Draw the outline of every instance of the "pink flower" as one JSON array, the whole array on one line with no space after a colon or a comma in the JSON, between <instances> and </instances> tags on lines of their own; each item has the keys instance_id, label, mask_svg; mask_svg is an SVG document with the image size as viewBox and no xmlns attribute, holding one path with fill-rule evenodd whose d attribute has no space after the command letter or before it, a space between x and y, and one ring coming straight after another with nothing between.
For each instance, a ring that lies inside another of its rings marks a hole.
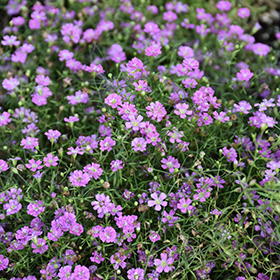
<instances>
[{"instance_id":1,"label":"pink flower","mask_svg":"<svg viewBox=\"0 0 280 280\"><path fill-rule=\"evenodd\" d=\"M178 209L180 209L182 213L186 213L187 209L188 211L192 210L193 206L189 204L193 203L192 202L192 200L188 198L187 197L187 201L185 198L181 198L179 201L179 203L177 205Z\"/></svg>"},{"instance_id":2,"label":"pink flower","mask_svg":"<svg viewBox=\"0 0 280 280\"><path fill-rule=\"evenodd\" d=\"M237 112L241 112L245 114L248 114L249 112L250 109L251 111L252 107L253 106L249 105L251 104L245 101L240 101L238 104L234 104L234 108L235 107Z\"/></svg>"},{"instance_id":3,"label":"pink flower","mask_svg":"<svg viewBox=\"0 0 280 280\"><path fill-rule=\"evenodd\" d=\"M163 169L167 169L168 168L170 173L173 173L175 168L180 168L180 165L177 159L171 156L168 156L166 160L164 157L161 161L163 163L162 167Z\"/></svg>"},{"instance_id":4,"label":"pink flower","mask_svg":"<svg viewBox=\"0 0 280 280\"><path fill-rule=\"evenodd\" d=\"M147 142L146 141L143 137L137 137L139 138L135 138L131 143L131 145L134 151L144 151L146 150L146 146Z\"/></svg>"},{"instance_id":5,"label":"pink flower","mask_svg":"<svg viewBox=\"0 0 280 280\"><path fill-rule=\"evenodd\" d=\"M225 112L216 113L218 112L214 111L213 114L215 119L223 123L226 121L229 121L230 120L228 116L227 117Z\"/></svg>"},{"instance_id":6,"label":"pink flower","mask_svg":"<svg viewBox=\"0 0 280 280\"><path fill-rule=\"evenodd\" d=\"M159 32L160 32L160 30L157 24L152 22L147 22L144 27L144 30L143 31L149 34L153 35Z\"/></svg>"},{"instance_id":7,"label":"pink flower","mask_svg":"<svg viewBox=\"0 0 280 280\"><path fill-rule=\"evenodd\" d=\"M147 86L148 86L147 82L144 80L139 80L137 85L137 82L134 82L133 85L135 86L135 90L138 91L145 91Z\"/></svg>"},{"instance_id":8,"label":"pink flower","mask_svg":"<svg viewBox=\"0 0 280 280\"><path fill-rule=\"evenodd\" d=\"M17 37L13 35L10 36L6 35L2 38L5 39L1 41L2 45L7 46L18 46L20 43L20 41L17 41Z\"/></svg>"},{"instance_id":9,"label":"pink flower","mask_svg":"<svg viewBox=\"0 0 280 280\"><path fill-rule=\"evenodd\" d=\"M0 127L4 125L6 125L11 122L10 115L8 112L2 112L4 113L0 114Z\"/></svg>"},{"instance_id":10,"label":"pink flower","mask_svg":"<svg viewBox=\"0 0 280 280\"><path fill-rule=\"evenodd\" d=\"M46 246L46 241L42 238L33 238L33 243L32 241L31 246L34 250L31 252L42 254L47 251L49 246L47 244Z\"/></svg>"},{"instance_id":11,"label":"pink flower","mask_svg":"<svg viewBox=\"0 0 280 280\"><path fill-rule=\"evenodd\" d=\"M239 71L236 75L238 80L241 81L248 81L252 78L254 74L252 72L251 73L249 69L241 69L240 72Z\"/></svg>"},{"instance_id":12,"label":"pink flower","mask_svg":"<svg viewBox=\"0 0 280 280\"><path fill-rule=\"evenodd\" d=\"M176 21L175 20L179 17L177 17L176 13L175 13L171 11L167 11L169 12L164 12L163 15L163 20L170 22Z\"/></svg>"},{"instance_id":13,"label":"pink flower","mask_svg":"<svg viewBox=\"0 0 280 280\"><path fill-rule=\"evenodd\" d=\"M120 160L115 160L110 163L112 171L115 172L115 171L123 169L123 165L122 167L123 162Z\"/></svg>"},{"instance_id":14,"label":"pink flower","mask_svg":"<svg viewBox=\"0 0 280 280\"><path fill-rule=\"evenodd\" d=\"M152 45L145 49L145 52L146 56L150 56L157 57L158 55L162 53L161 50L162 47L161 47L160 43L156 42L152 42Z\"/></svg>"},{"instance_id":15,"label":"pink flower","mask_svg":"<svg viewBox=\"0 0 280 280\"><path fill-rule=\"evenodd\" d=\"M99 237L102 241L103 242L110 243L114 242L114 241L116 237L116 232L114 228L110 226L106 227L101 233L100 231Z\"/></svg>"},{"instance_id":16,"label":"pink flower","mask_svg":"<svg viewBox=\"0 0 280 280\"><path fill-rule=\"evenodd\" d=\"M186 119L186 115L190 115L192 114L192 110L188 110L189 106L188 104L184 103L180 103L175 105L176 109L178 109L173 112L177 115L180 115L180 118L184 119L185 117Z\"/></svg>"},{"instance_id":17,"label":"pink flower","mask_svg":"<svg viewBox=\"0 0 280 280\"><path fill-rule=\"evenodd\" d=\"M196 60L192 58L186 58L188 59L184 59L182 65L183 63L183 65L186 69L191 70L189 71L195 70L199 68L199 62Z\"/></svg>"},{"instance_id":18,"label":"pink flower","mask_svg":"<svg viewBox=\"0 0 280 280\"><path fill-rule=\"evenodd\" d=\"M177 131L179 130L175 127L174 126L173 131L174 132L168 131L167 135L170 137L169 141L174 144L176 140L177 143L181 143L183 141L179 138L182 138L184 135L183 131Z\"/></svg>"},{"instance_id":19,"label":"pink flower","mask_svg":"<svg viewBox=\"0 0 280 280\"><path fill-rule=\"evenodd\" d=\"M3 170L4 171L8 170L8 164L6 163L7 162L1 159L0 160L0 174Z\"/></svg>"},{"instance_id":20,"label":"pink flower","mask_svg":"<svg viewBox=\"0 0 280 280\"><path fill-rule=\"evenodd\" d=\"M75 170L75 171L70 173L70 175L69 179L72 185L79 187L78 186L86 187L86 184L90 181L90 177L87 173L83 173L83 171L79 170Z\"/></svg>"},{"instance_id":21,"label":"pink flower","mask_svg":"<svg viewBox=\"0 0 280 280\"><path fill-rule=\"evenodd\" d=\"M194 53L193 49L187 46L180 46L179 48L178 55L183 57L185 59L194 57Z\"/></svg>"},{"instance_id":22,"label":"pink flower","mask_svg":"<svg viewBox=\"0 0 280 280\"><path fill-rule=\"evenodd\" d=\"M157 120L157 122L160 122L164 118L167 113L163 105L158 101L154 102L156 103L152 102L151 102L149 106L146 107L147 113L146 111L147 116L152 118L152 120Z\"/></svg>"},{"instance_id":23,"label":"pink flower","mask_svg":"<svg viewBox=\"0 0 280 280\"><path fill-rule=\"evenodd\" d=\"M161 259L155 259L153 264L157 266L156 271L160 273L163 271L166 273L168 273L171 269L170 265L172 265L174 261L174 259L172 257L168 258L168 255L165 253L161 253Z\"/></svg>"},{"instance_id":24,"label":"pink flower","mask_svg":"<svg viewBox=\"0 0 280 280\"><path fill-rule=\"evenodd\" d=\"M115 93L110 94L107 98L106 98L104 102L113 108L118 108L116 107L122 104L122 97L119 95Z\"/></svg>"},{"instance_id":25,"label":"pink flower","mask_svg":"<svg viewBox=\"0 0 280 280\"><path fill-rule=\"evenodd\" d=\"M243 19L243 18L251 16L250 15L250 10L247 8L246 7L238 9L237 15L241 18Z\"/></svg>"},{"instance_id":26,"label":"pink flower","mask_svg":"<svg viewBox=\"0 0 280 280\"><path fill-rule=\"evenodd\" d=\"M73 223L75 224L71 225L69 233L70 231L70 233L78 236L82 235L81 234L84 230L82 225L78 223Z\"/></svg>"},{"instance_id":27,"label":"pink flower","mask_svg":"<svg viewBox=\"0 0 280 280\"><path fill-rule=\"evenodd\" d=\"M149 200L148 202L148 206L150 207L154 207L152 206L156 205L155 208L156 211L160 211L162 207L161 206L165 207L166 205L167 207L167 202L163 200L167 197L165 193L161 193L159 197L156 192L151 195L151 197L155 200Z\"/></svg>"},{"instance_id":28,"label":"pink flower","mask_svg":"<svg viewBox=\"0 0 280 280\"><path fill-rule=\"evenodd\" d=\"M91 163L84 167L83 171L87 173L90 177L91 179L93 176L96 181L102 174L103 172L103 170L104 169L100 168L100 165L95 163Z\"/></svg>"},{"instance_id":29,"label":"pink flower","mask_svg":"<svg viewBox=\"0 0 280 280\"><path fill-rule=\"evenodd\" d=\"M77 265L74 270L74 271L71 276L72 276L72 279L79 280L89 280L90 278L90 274L89 269L85 266Z\"/></svg>"},{"instance_id":30,"label":"pink flower","mask_svg":"<svg viewBox=\"0 0 280 280\"><path fill-rule=\"evenodd\" d=\"M101 194L97 194L95 197L96 201L91 202L91 204L93 207L93 209L97 211L98 215L99 218L103 218L105 214L109 213L114 206L115 206L111 201L109 196L107 195L106 197L103 193Z\"/></svg>"},{"instance_id":31,"label":"pink flower","mask_svg":"<svg viewBox=\"0 0 280 280\"><path fill-rule=\"evenodd\" d=\"M0 257L0 271L5 270L7 267L8 269L9 259L4 257L5 256L1 254Z\"/></svg>"},{"instance_id":32,"label":"pink flower","mask_svg":"<svg viewBox=\"0 0 280 280\"><path fill-rule=\"evenodd\" d=\"M145 123L140 121L144 120L142 119L144 118L140 115L136 117L132 115L129 115L129 122L125 122L126 128L127 129L133 128L131 129L136 132L137 131L141 128L145 127Z\"/></svg>"},{"instance_id":33,"label":"pink flower","mask_svg":"<svg viewBox=\"0 0 280 280\"><path fill-rule=\"evenodd\" d=\"M38 202L36 199L35 203L30 203L27 207L27 212L30 216L31 215L35 217L38 217L39 214L45 211L45 207L43 205L43 201L39 200Z\"/></svg>"},{"instance_id":34,"label":"pink flower","mask_svg":"<svg viewBox=\"0 0 280 280\"><path fill-rule=\"evenodd\" d=\"M60 159L56 156L54 158L53 154L50 153L46 155L48 156L43 158L45 166L50 167L50 166L54 166L58 165L57 161Z\"/></svg>"},{"instance_id":35,"label":"pink flower","mask_svg":"<svg viewBox=\"0 0 280 280\"><path fill-rule=\"evenodd\" d=\"M2 83L3 88L5 88L7 90L12 90L16 88L20 83L18 80L19 79L14 78L10 78L10 79L5 78L3 82Z\"/></svg>"},{"instance_id":36,"label":"pink flower","mask_svg":"<svg viewBox=\"0 0 280 280\"><path fill-rule=\"evenodd\" d=\"M219 1L216 6L220 11L229 11L231 8L232 4L228 1Z\"/></svg>"},{"instance_id":37,"label":"pink flower","mask_svg":"<svg viewBox=\"0 0 280 280\"><path fill-rule=\"evenodd\" d=\"M160 240L160 235L154 231L151 231L150 235L149 236L149 237L151 241L151 242L155 243L156 241Z\"/></svg>"},{"instance_id":38,"label":"pink flower","mask_svg":"<svg viewBox=\"0 0 280 280\"><path fill-rule=\"evenodd\" d=\"M30 159L32 160L29 160L29 164L26 164L26 167L30 169L31 171L36 172L34 171L39 170L43 168L43 166L39 164L43 163L42 162L41 160L37 160L36 163L34 159Z\"/></svg>"},{"instance_id":39,"label":"pink flower","mask_svg":"<svg viewBox=\"0 0 280 280\"><path fill-rule=\"evenodd\" d=\"M100 141L100 150L103 151L107 150L108 151L112 150L112 147L115 146L116 142L110 137L106 137L105 139Z\"/></svg>"},{"instance_id":40,"label":"pink flower","mask_svg":"<svg viewBox=\"0 0 280 280\"><path fill-rule=\"evenodd\" d=\"M252 48L252 51L256 54L260 55L261 56L266 56L270 51L270 47L268 45L260 43L255 43L257 44L253 44L251 50Z\"/></svg>"}]
</instances>

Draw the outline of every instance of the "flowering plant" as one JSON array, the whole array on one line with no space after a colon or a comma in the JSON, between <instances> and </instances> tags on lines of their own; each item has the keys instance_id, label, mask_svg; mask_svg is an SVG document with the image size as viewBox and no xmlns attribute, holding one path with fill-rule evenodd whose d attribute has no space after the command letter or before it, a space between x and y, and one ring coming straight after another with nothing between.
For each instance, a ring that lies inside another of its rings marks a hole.
<instances>
[{"instance_id":1,"label":"flowering plant","mask_svg":"<svg viewBox=\"0 0 280 280\"><path fill-rule=\"evenodd\" d=\"M194 5L176 1L151 5L149 1L124 0L114 1L79 0L38 2L22 0L8 0L5 7L10 22L2 31L0 52L1 58L0 131L0 279L48 280L52 279L71 280L127 279L131 280L186 279L252 279L263 280L280 278L279 175L280 164L279 111L280 102L279 87L278 51L254 39L253 33L256 28L249 28L250 13L258 14L256 6L237 6L235 1L199 1Z\"/></svg>"}]
</instances>

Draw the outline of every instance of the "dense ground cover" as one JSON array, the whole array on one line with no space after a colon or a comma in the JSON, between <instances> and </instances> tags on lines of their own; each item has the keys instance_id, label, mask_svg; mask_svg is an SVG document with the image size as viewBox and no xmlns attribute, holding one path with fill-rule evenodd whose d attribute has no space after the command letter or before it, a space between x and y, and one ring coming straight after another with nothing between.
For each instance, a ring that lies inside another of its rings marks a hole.
<instances>
[{"instance_id":1,"label":"dense ground cover","mask_svg":"<svg viewBox=\"0 0 280 280\"><path fill-rule=\"evenodd\" d=\"M97 279L233 279L237 280L250 279L264 280L280 278L279 213L279 173L280 163L279 110L280 103L278 53L265 44L255 42L253 35L259 27L248 28L248 21L256 13L246 1L189 1L188 5L181 2L147 1L99 1L93 0L36 2L29 10L27 0L10 0L5 8L12 21L2 31L1 43L0 140L0 271L1 279L71 279L76 280Z\"/></svg>"}]
</instances>

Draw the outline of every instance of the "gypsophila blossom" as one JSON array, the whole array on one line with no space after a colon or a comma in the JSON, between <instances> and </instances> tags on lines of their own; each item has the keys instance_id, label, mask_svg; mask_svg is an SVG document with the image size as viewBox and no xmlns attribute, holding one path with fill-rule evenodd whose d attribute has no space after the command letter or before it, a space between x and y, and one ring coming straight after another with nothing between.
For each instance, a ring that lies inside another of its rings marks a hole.
<instances>
[{"instance_id":1,"label":"gypsophila blossom","mask_svg":"<svg viewBox=\"0 0 280 280\"><path fill-rule=\"evenodd\" d=\"M237 76L238 81L244 81L248 82L253 76L254 74L248 69L241 69L240 72L238 72L236 76Z\"/></svg>"},{"instance_id":2,"label":"gypsophila blossom","mask_svg":"<svg viewBox=\"0 0 280 280\"><path fill-rule=\"evenodd\" d=\"M20 146L23 146L24 149L28 149L32 150L37 146L39 146L39 142L37 138L29 137L25 138L27 139L22 139L21 142Z\"/></svg>"},{"instance_id":3,"label":"gypsophila blossom","mask_svg":"<svg viewBox=\"0 0 280 280\"><path fill-rule=\"evenodd\" d=\"M138 268L132 268L127 271L127 276L129 280L142 280L146 279L144 277L144 273L145 273L144 269Z\"/></svg>"},{"instance_id":4,"label":"gypsophila blossom","mask_svg":"<svg viewBox=\"0 0 280 280\"><path fill-rule=\"evenodd\" d=\"M171 156L168 156L166 160L164 157L161 161L162 164L163 162L162 167L164 169L168 169L170 173L173 173L175 169L176 168L180 168L180 165L177 159Z\"/></svg>"},{"instance_id":5,"label":"gypsophila blossom","mask_svg":"<svg viewBox=\"0 0 280 280\"><path fill-rule=\"evenodd\" d=\"M157 120L157 122L160 122L164 118L167 113L163 105L158 101L154 102L156 103L152 102L151 102L149 106L146 107L147 113L146 111L147 116L152 118L152 120Z\"/></svg>"},{"instance_id":6,"label":"gypsophila blossom","mask_svg":"<svg viewBox=\"0 0 280 280\"><path fill-rule=\"evenodd\" d=\"M50 167L50 166L54 166L58 165L59 158L56 155L54 158L53 154L49 153L48 155L47 153L47 156L43 158L45 166Z\"/></svg>"},{"instance_id":7,"label":"gypsophila blossom","mask_svg":"<svg viewBox=\"0 0 280 280\"><path fill-rule=\"evenodd\" d=\"M148 206L151 207L155 206L155 210L158 211L160 211L162 207L163 205L163 207L167 206L167 202L163 200L167 197L165 193L161 193L158 197L158 194L156 193L154 193L150 196L154 199L153 200L149 200L148 202Z\"/></svg>"},{"instance_id":8,"label":"gypsophila blossom","mask_svg":"<svg viewBox=\"0 0 280 280\"><path fill-rule=\"evenodd\" d=\"M171 269L171 267L169 267L173 264L174 260L172 257L167 257L169 256L165 253L160 253L161 259L156 259L154 260L154 264L156 267L156 271L160 273L164 271L166 273L168 273Z\"/></svg>"},{"instance_id":9,"label":"gypsophila blossom","mask_svg":"<svg viewBox=\"0 0 280 280\"><path fill-rule=\"evenodd\" d=\"M38 215L45 211L45 207L43 205L43 201L39 200L38 202L36 199L35 203L30 203L27 207L27 212L30 216L31 215L35 217L38 217Z\"/></svg>"},{"instance_id":10,"label":"gypsophila blossom","mask_svg":"<svg viewBox=\"0 0 280 280\"><path fill-rule=\"evenodd\" d=\"M9 259L7 258L5 258L5 256L1 254L0 257L0 271L4 270L8 267L9 261Z\"/></svg>"},{"instance_id":11,"label":"gypsophila blossom","mask_svg":"<svg viewBox=\"0 0 280 280\"><path fill-rule=\"evenodd\" d=\"M18 80L19 79L13 78L9 78L8 80L6 77L2 83L3 88L5 88L5 89L10 91L11 90L15 89L20 83Z\"/></svg>"},{"instance_id":12,"label":"gypsophila blossom","mask_svg":"<svg viewBox=\"0 0 280 280\"><path fill-rule=\"evenodd\" d=\"M110 163L112 171L115 172L118 170L124 169L123 168L123 164L122 166L123 162L120 160L115 160Z\"/></svg>"},{"instance_id":13,"label":"gypsophila blossom","mask_svg":"<svg viewBox=\"0 0 280 280\"><path fill-rule=\"evenodd\" d=\"M36 172L34 171L39 170L43 168L42 164L41 166L42 161L41 160L37 160L36 163L34 159L30 159L28 164L26 164L26 167L30 169L32 172Z\"/></svg>"},{"instance_id":14,"label":"gypsophila blossom","mask_svg":"<svg viewBox=\"0 0 280 280\"><path fill-rule=\"evenodd\" d=\"M1 173L2 172L8 170L8 164L6 163L7 162L1 159L0 160L0 175Z\"/></svg>"},{"instance_id":15,"label":"gypsophila blossom","mask_svg":"<svg viewBox=\"0 0 280 280\"><path fill-rule=\"evenodd\" d=\"M116 237L116 232L114 228L109 226L105 228L104 229L104 230L100 232L99 237L102 241L103 242L110 243L114 242L114 241Z\"/></svg>"},{"instance_id":16,"label":"gypsophila blossom","mask_svg":"<svg viewBox=\"0 0 280 280\"><path fill-rule=\"evenodd\" d=\"M87 183L90 181L90 177L87 173L80 170L75 170L75 171L70 173L70 175L69 179L72 185L76 186L76 187L80 186L82 187L86 187Z\"/></svg>"},{"instance_id":17,"label":"gypsophila blossom","mask_svg":"<svg viewBox=\"0 0 280 280\"><path fill-rule=\"evenodd\" d=\"M115 146L116 142L110 137L106 137L105 139L100 141L100 149L101 151L105 151L105 150L109 152L110 151L111 151L113 146Z\"/></svg>"},{"instance_id":18,"label":"gypsophila blossom","mask_svg":"<svg viewBox=\"0 0 280 280\"><path fill-rule=\"evenodd\" d=\"M241 112L245 114L248 114L249 112L250 109L251 111L252 107L253 106L249 105L251 104L245 101L240 101L238 104L234 104L234 108L235 107L237 112Z\"/></svg>"},{"instance_id":19,"label":"gypsophila blossom","mask_svg":"<svg viewBox=\"0 0 280 280\"><path fill-rule=\"evenodd\" d=\"M135 151L140 151L142 152L146 150L146 144L147 144L146 140L142 137L137 137L139 138L135 138L131 143L132 149Z\"/></svg>"}]
</instances>

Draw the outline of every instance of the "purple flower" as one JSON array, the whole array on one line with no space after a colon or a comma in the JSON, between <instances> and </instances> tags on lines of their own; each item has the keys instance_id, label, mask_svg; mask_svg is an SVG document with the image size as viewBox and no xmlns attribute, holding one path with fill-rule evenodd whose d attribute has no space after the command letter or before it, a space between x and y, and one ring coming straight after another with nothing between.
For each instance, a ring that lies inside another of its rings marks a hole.
<instances>
[{"instance_id":1,"label":"purple flower","mask_svg":"<svg viewBox=\"0 0 280 280\"><path fill-rule=\"evenodd\" d=\"M145 273L144 269L138 268L134 269L134 268L127 270L127 276L129 280L142 280L146 279L144 277L144 273Z\"/></svg>"},{"instance_id":2,"label":"purple flower","mask_svg":"<svg viewBox=\"0 0 280 280\"><path fill-rule=\"evenodd\" d=\"M118 108L116 107L122 104L122 97L119 95L115 93L110 94L107 98L106 98L104 102L113 108Z\"/></svg>"},{"instance_id":3,"label":"purple flower","mask_svg":"<svg viewBox=\"0 0 280 280\"><path fill-rule=\"evenodd\" d=\"M239 72L236 74L238 81L244 81L248 82L253 76L254 74L252 72L251 73L249 69L241 69L240 72Z\"/></svg>"},{"instance_id":4,"label":"purple flower","mask_svg":"<svg viewBox=\"0 0 280 280\"><path fill-rule=\"evenodd\" d=\"M158 194L156 192L151 195L151 197L155 200L149 200L148 202L148 206L150 207L154 207L152 206L156 205L155 208L156 211L160 211L162 207L161 206L165 207L166 205L167 207L167 202L163 200L167 197L165 193L161 193L158 197Z\"/></svg>"},{"instance_id":5,"label":"purple flower","mask_svg":"<svg viewBox=\"0 0 280 280\"><path fill-rule=\"evenodd\" d=\"M161 161L163 163L162 166L163 169L167 169L168 168L170 173L173 173L175 169L176 168L180 168L180 165L177 159L171 156L168 156L166 160L164 157Z\"/></svg>"},{"instance_id":6,"label":"purple flower","mask_svg":"<svg viewBox=\"0 0 280 280\"><path fill-rule=\"evenodd\" d=\"M34 159L30 159L32 160L29 160L29 164L26 164L27 169L28 167L32 172L36 172L34 171L39 170L43 168L43 165L39 165L43 162L41 160L37 160L36 163Z\"/></svg>"},{"instance_id":7,"label":"purple flower","mask_svg":"<svg viewBox=\"0 0 280 280\"><path fill-rule=\"evenodd\" d=\"M33 243L32 241L31 246L34 250L31 252L36 253L42 254L48 250L48 245L46 245L46 241L42 238L33 238Z\"/></svg>"},{"instance_id":8,"label":"purple flower","mask_svg":"<svg viewBox=\"0 0 280 280\"><path fill-rule=\"evenodd\" d=\"M1 271L7 268L9 263L9 259L4 257L5 256L1 254L0 257L0 271Z\"/></svg>"},{"instance_id":9,"label":"purple flower","mask_svg":"<svg viewBox=\"0 0 280 280\"><path fill-rule=\"evenodd\" d=\"M234 162L237 158L237 154L234 148L230 148L229 150L225 147L221 150L223 151L223 155L226 156L228 162Z\"/></svg>"},{"instance_id":10,"label":"purple flower","mask_svg":"<svg viewBox=\"0 0 280 280\"><path fill-rule=\"evenodd\" d=\"M8 170L8 164L6 163L7 162L1 159L0 160L0 174L3 170L4 171Z\"/></svg>"},{"instance_id":11,"label":"purple flower","mask_svg":"<svg viewBox=\"0 0 280 280\"><path fill-rule=\"evenodd\" d=\"M100 150L103 151L107 150L108 151L112 150L112 147L115 146L116 142L110 137L106 137L105 139L100 141Z\"/></svg>"},{"instance_id":12,"label":"purple flower","mask_svg":"<svg viewBox=\"0 0 280 280\"><path fill-rule=\"evenodd\" d=\"M78 223L73 223L75 224L71 225L69 232L72 234L79 236L81 235L81 234L84 230L82 225Z\"/></svg>"},{"instance_id":13,"label":"purple flower","mask_svg":"<svg viewBox=\"0 0 280 280\"><path fill-rule=\"evenodd\" d=\"M165 253L161 253L161 259L155 259L154 261L154 265L156 265L156 271L160 273L163 271L166 273L168 273L171 269L170 265L172 265L174 261L174 259L172 257L168 258L168 255Z\"/></svg>"},{"instance_id":14,"label":"purple flower","mask_svg":"<svg viewBox=\"0 0 280 280\"><path fill-rule=\"evenodd\" d=\"M110 243L114 242L115 239L117 234L116 233L115 229L112 227L109 226L104 229L104 230L100 232L99 237L102 241L103 242Z\"/></svg>"},{"instance_id":15,"label":"purple flower","mask_svg":"<svg viewBox=\"0 0 280 280\"><path fill-rule=\"evenodd\" d=\"M72 267L71 265L66 265L68 266L61 267L57 276L61 279L59 280L66 280L70 279Z\"/></svg>"},{"instance_id":16,"label":"purple flower","mask_svg":"<svg viewBox=\"0 0 280 280\"><path fill-rule=\"evenodd\" d=\"M50 153L46 155L48 156L43 158L45 166L50 167L50 166L54 166L58 165L57 161L59 161L59 159L56 155L54 158L53 154Z\"/></svg>"},{"instance_id":17,"label":"purple flower","mask_svg":"<svg viewBox=\"0 0 280 280\"><path fill-rule=\"evenodd\" d=\"M29 205L27 207L27 212L30 216L31 215L35 217L38 217L39 214L45 211L45 207L43 205L43 201L39 200L40 201L36 200L35 203L29 203Z\"/></svg>"},{"instance_id":18,"label":"purple flower","mask_svg":"<svg viewBox=\"0 0 280 280\"><path fill-rule=\"evenodd\" d=\"M27 139L22 139L21 142L20 146L23 146L24 149L28 149L32 150L37 146L39 146L39 142L37 138L29 137L25 138Z\"/></svg>"},{"instance_id":19,"label":"purple flower","mask_svg":"<svg viewBox=\"0 0 280 280\"><path fill-rule=\"evenodd\" d=\"M74 271L71 276L72 276L72 279L79 280L89 280L90 276L89 269L87 267L79 265L77 265L74 270Z\"/></svg>"},{"instance_id":20,"label":"purple flower","mask_svg":"<svg viewBox=\"0 0 280 280\"><path fill-rule=\"evenodd\" d=\"M131 143L132 149L135 151L145 151L146 149L146 144L147 144L146 140L142 137L137 137L139 138L135 138Z\"/></svg>"},{"instance_id":21,"label":"purple flower","mask_svg":"<svg viewBox=\"0 0 280 280\"><path fill-rule=\"evenodd\" d=\"M69 179L72 185L79 187L78 186L86 187L87 184L90 180L90 176L86 173L80 170L76 170L73 172L71 172Z\"/></svg>"},{"instance_id":22,"label":"purple flower","mask_svg":"<svg viewBox=\"0 0 280 280\"><path fill-rule=\"evenodd\" d=\"M3 88L5 88L7 90L12 90L16 88L20 83L18 80L19 79L13 78L9 78L8 80L6 77L2 83Z\"/></svg>"},{"instance_id":23,"label":"purple flower","mask_svg":"<svg viewBox=\"0 0 280 280\"><path fill-rule=\"evenodd\" d=\"M49 131L44 133L47 137L49 141L51 141L52 144L57 142L57 140L61 134L58 130L54 130L50 129L51 130L47 130Z\"/></svg>"},{"instance_id":24,"label":"purple flower","mask_svg":"<svg viewBox=\"0 0 280 280\"><path fill-rule=\"evenodd\" d=\"M110 163L112 171L115 172L115 171L123 169L123 164L122 166L123 162L120 160L115 160Z\"/></svg>"},{"instance_id":25,"label":"purple flower","mask_svg":"<svg viewBox=\"0 0 280 280\"><path fill-rule=\"evenodd\" d=\"M10 201L3 206L4 210L7 210L6 215L11 215L16 213L22 208L22 204L17 201L19 200L15 199L11 199Z\"/></svg>"},{"instance_id":26,"label":"purple flower","mask_svg":"<svg viewBox=\"0 0 280 280\"><path fill-rule=\"evenodd\" d=\"M154 231L151 231L150 235L149 236L149 237L151 241L151 242L155 243L156 241L160 240L160 235Z\"/></svg>"},{"instance_id":27,"label":"purple flower","mask_svg":"<svg viewBox=\"0 0 280 280\"><path fill-rule=\"evenodd\" d=\"M126 129L128 129L132 128L132 130L136 132L137 131L141 128L145 127L145 123L140 121L144 120L143 119L143 117L141 115L137 116L137 118L133 115L129 115L129 121L125 123L126 127Z\"/></svg>"}]
</instances>

